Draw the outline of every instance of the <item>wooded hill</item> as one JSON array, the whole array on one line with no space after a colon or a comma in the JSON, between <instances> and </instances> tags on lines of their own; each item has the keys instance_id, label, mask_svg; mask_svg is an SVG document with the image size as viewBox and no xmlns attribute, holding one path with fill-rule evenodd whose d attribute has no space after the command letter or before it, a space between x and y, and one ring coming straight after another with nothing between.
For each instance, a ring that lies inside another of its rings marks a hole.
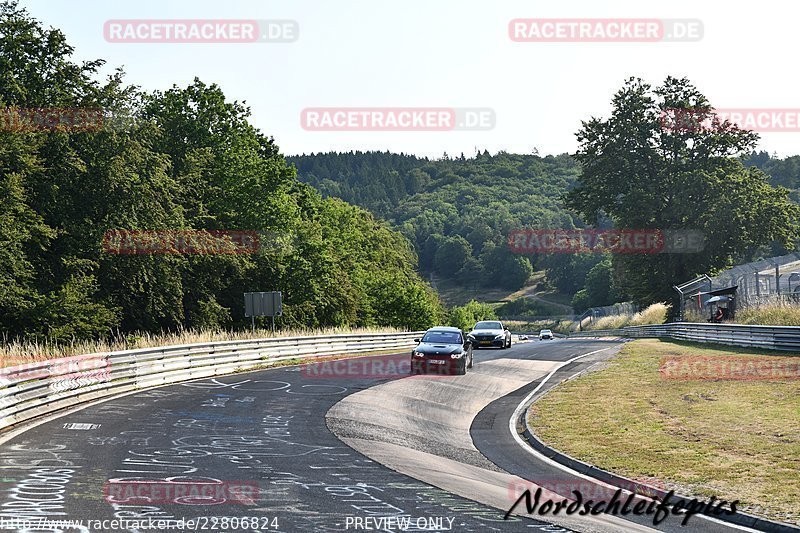
<instances>
[{"instance_id":1,"label":"wooded hill","mask_svg":"<svg viewBox=\"0 0 800 533\"><path fill-rule=\"evenodd\" d=\"M561 197L576 181L579 170L575 160L566 154L548 157L503 153L492 155L485 151L472 157L443 158L435 161L402 154L383 152L328 153L289 157L288 161L297 166L299 179L312 185L326 196L334 196L367 208L388 221L410 239L419 255L421 269L475 288L483 286L517 289L525 283L533 270L530 257L512 253L507 246L508 234L513 230L526 227L572 228L581 225L581 221L562 206Z\"/></svg>"}]
</instances>

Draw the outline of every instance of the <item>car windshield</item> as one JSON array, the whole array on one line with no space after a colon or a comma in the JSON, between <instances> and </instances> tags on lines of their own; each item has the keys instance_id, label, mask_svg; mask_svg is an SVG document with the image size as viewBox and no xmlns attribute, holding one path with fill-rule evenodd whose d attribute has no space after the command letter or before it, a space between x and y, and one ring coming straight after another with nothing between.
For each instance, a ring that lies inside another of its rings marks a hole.
<instances>
[{"instance_id":1,"label":"car windshield","mask_svg":"<svg viewBox=\"0 0 800 533\"><path fill-rule=\"evenodd\" d=\"M500 322L492 321L483 321L477 323L474 328L475 330L482 329L502 329Z\"/></svg>"},{"instance_id":2,"label":"car windshield","mask_svg":"<svg viewBox=\"0 0 800 533\"><path fill-rule=\"evenodd\" d=\"M548 334L552 332L548 329L544 329L546 330L541 330L542 335L543 334Z\"/></svg>"},{"instance_id":3,"label":"car windshield","mask_svg":"<svg viewBox=\"0 0 800 533\"><path fill-rule=\"evenodd\" d=\"M454 344L461 344L461 334L457 332L441 331L429 331L423 336L422 342L429 343Z\"/></svg>"}]
</instances>

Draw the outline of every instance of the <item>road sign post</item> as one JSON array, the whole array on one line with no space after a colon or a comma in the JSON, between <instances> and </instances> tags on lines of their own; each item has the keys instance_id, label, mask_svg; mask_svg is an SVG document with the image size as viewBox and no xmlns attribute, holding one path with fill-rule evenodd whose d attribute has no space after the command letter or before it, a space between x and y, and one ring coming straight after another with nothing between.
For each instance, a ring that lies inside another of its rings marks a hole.
<instances>
[{"instance_id":1,"label":"road sign post","mask_svg":"<svg viewBox=\"0 0 800 533\"><path fill-rule=\"evenodd\" d=\"M245 317L251 317L252 331L255 332L255 316L271 316L273 332L275 328L275 316L282 316L282 295L281 291L273 291L271 292L260 292L244 293L245 305Z\"/></svg>"}]
</instances>

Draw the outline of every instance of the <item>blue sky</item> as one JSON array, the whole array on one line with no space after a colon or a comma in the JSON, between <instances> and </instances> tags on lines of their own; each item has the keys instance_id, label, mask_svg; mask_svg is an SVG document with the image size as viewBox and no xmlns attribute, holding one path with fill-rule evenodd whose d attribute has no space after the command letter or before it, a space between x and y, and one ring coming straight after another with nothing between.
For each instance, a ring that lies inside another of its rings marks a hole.
<instances>
[{"instance_id":1,"label":"blue sky","mask_svg":"<svg viewBox=\"0 0 800 533\"><path fill-rule=\"evenodd\" d=\"M639 76L657 84L669 74L688 77L720 108L800 108L799 77L793 56L800 47L797 22L800 5L791 1L686 1L572 0L567 2L447 0L147 0L127 1L91 0L24 0L20 2L37 18L64 31L81 59L106 58L108 71L123 65L130 81L150 90L188 84L195 76L220 85L230 99L243 100L252 108L254 125L275 138L284 153L295 154L334 150L388 150L437 157L443 153L472 155L476 148L527 153L536 148L542 153L574 152L581 119L607 115L612 95L628 76ZM705 35L699 42L632 43L516 43L508 37L508 22L516 18L700 18ZM305 107L489 107L496 112L496 127L489 131L413 132L315 132L302 129L299 115ZM301 35L294 43L211 44L141 44L105 42L102 25L109 19L174 19L296 19ZM761 148L783 155L800 154L800 132L764 133Z\"/></svg>"}]
</instances>

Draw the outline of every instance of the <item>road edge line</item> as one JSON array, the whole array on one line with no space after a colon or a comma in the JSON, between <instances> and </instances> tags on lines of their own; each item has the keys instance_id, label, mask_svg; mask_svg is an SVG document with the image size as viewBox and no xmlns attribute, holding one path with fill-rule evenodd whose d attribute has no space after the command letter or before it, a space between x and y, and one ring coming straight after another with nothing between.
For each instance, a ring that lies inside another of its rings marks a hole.
<instances>
[{"instance_id":1,"label":"road edge line","mask_svg":"<svg viewBox=\"0 0 800 533\"><path fill-rule=\"evenodd\" d=\"M660 489L636 482L598 468L571 457L545 444L532 433L527 423L526 413L531 404L531 400L556 372L568 365L585 357L614 348L610 347L589 352L563 362L552 370L518 405L509 420L509 430L517 444L538 459L577 477L615 489L621 489L624 494L630 494L630 491L616 485L615 483L626 486L638 485L644 487L652 493L663 496L665 492ZM703 519L727 525L740 530L756 532L763 531L771 533L797 533L800 529L789 524L777 522L745 513L738 512L729 518L722 519L698 514L697 516ZM608 481L590 476L570 466L570 463L595 472L607 477ZM517 430L518 423L524 428L523 433L528 440L524 440ZM691 499L676 494L676 498ZM767 527L764 529L752 529L755 527ZM547 451L550 455L545 455L541 450ZM538 443L540 450L533 442ZM736 520L732 517L741 517Z\"/></svg>"}]
</instances>

